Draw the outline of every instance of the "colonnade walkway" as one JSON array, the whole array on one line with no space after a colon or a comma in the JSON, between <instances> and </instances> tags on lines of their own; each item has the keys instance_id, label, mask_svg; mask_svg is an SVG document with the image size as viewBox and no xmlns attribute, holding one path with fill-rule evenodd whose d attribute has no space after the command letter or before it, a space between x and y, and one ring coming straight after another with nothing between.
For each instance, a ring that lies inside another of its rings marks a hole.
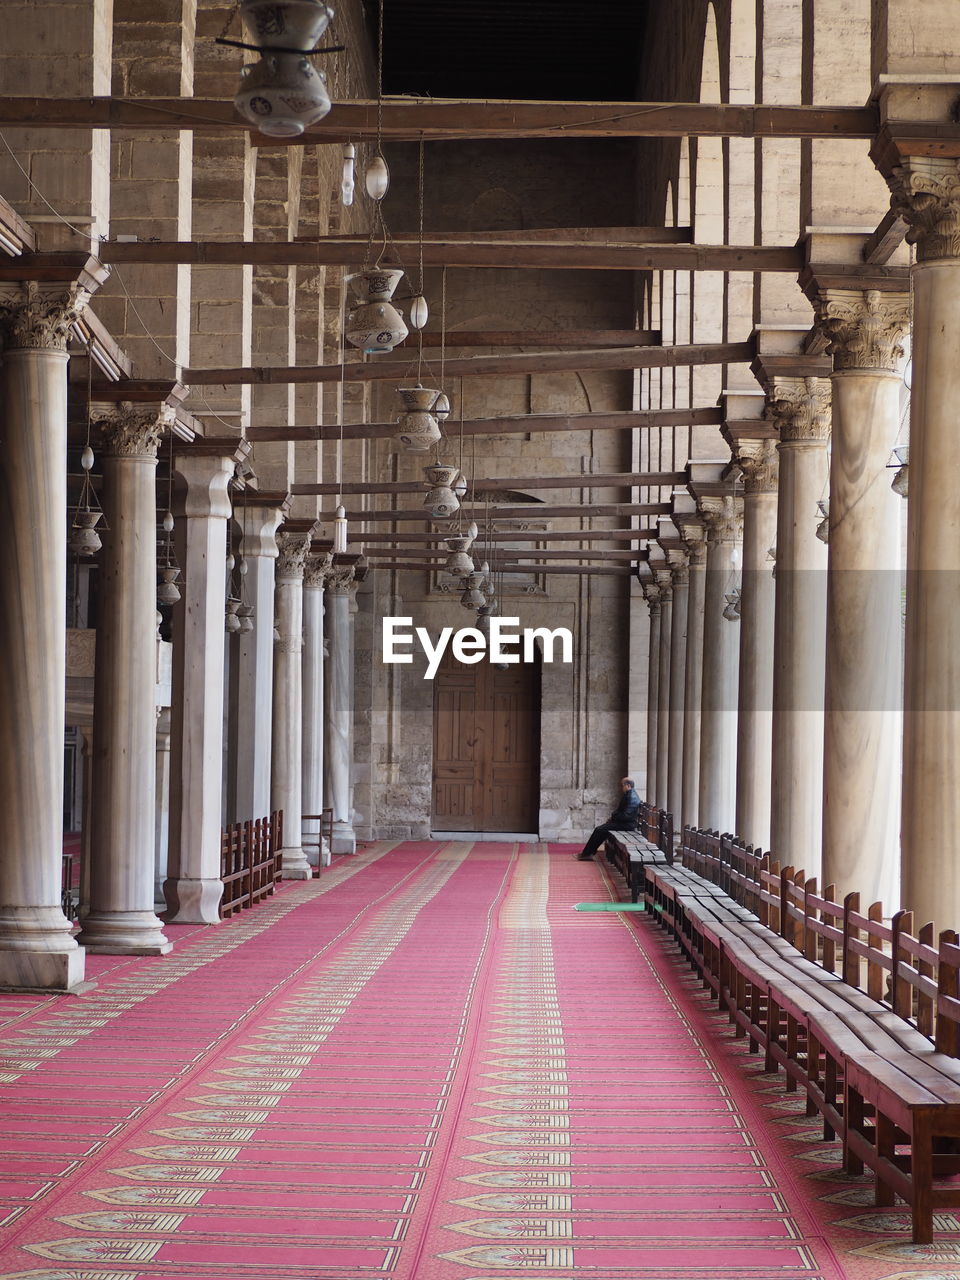
<instances>
[{"instance_id":1,"label":"colonnade walkway","mask_svg":"<svg viewBox=\"0 0 960 1280\"><path fill-rule=\"evenodd\" d=\"M958 1275L960 1222L939 1214L935 1246L912 1246L906 1212L873 1209L870 1182L840 1173L837 1146L817 1141L822 1129L736 1039L652 919L631 914L573 912L575 903L607 901L619 893L602 864L575 862L570 846L447 842L378 843L335 863L319 880L287 884L266 904L216 928L172 927L175 949L169 957L90 957L94 988L78 996L1 995L0 1276L52 1280L494 1280L498 1277L682 1280L827 1280Z\"/></svg>"}]
</instances>

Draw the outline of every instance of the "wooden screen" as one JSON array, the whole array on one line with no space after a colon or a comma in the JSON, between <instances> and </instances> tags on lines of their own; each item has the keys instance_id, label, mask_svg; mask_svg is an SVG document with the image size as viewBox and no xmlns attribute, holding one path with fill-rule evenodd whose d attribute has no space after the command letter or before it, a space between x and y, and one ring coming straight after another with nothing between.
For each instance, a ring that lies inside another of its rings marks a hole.
<instances>
[{"instance_id":1,"label":"wooden screen","mask_svg":"<svg viewBox=\"0 0 960 1280\"><path fill-rule=\"evenodd\" d=\"M535 833L538 828L539 782L540 662L499 670L486 661L472 666L460 663L447 654L434 681L434 749L432 830Z\"/></svg>"}]
</instances>

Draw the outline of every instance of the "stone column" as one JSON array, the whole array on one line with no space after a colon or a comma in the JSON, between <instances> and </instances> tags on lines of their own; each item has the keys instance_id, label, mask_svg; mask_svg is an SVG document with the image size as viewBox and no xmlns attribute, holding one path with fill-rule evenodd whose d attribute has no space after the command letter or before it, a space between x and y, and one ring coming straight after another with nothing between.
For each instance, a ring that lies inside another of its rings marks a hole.
<instances>
[{"instance_id":1,"label":"stone column","mask_svg":"<svg viewBox=\"0 0 960 1280\"><path fill-rule=\"evenodd\" d=\"M736 834L756 847L769 849L770 835L775 586L770 550L775 545L777 526L777 490L779 457L774 440L740 442L737 447L737 461L745 476L743 554L741 579L736 806Z\"/></svg>"},{"instance_id":2,"label":"stone column","mask_svg":"<svg viewBox=\"0 0 960 1280\"><path fill-rule=\"evenodd\" d=\"M154 900L155 907L165 902L163 888L167 875L169 844L170 809L171 749L171 709L166 707L157 707L156 755L156 808L155 831L155 877Z\"/></svg>"},{"instance_id":3,"label":"stone column","mask_svg":"<svg viewBox=\"0 0 960 1280\"><path fill-rule=\"evenodd\" d=\"M699 802L701 707L703 668L704 606L706 578L705 564L707 551L704 530L700 527L685 525L684 535L689 551L686 654L684 676L683 771L680 815L674 814L675 824L696 826L699 821Z\"/></svg>"},{"instance_id":4,"label":"stone column","mask_svg":"<svg viewBox=\"0 0 960 1280\"><path fill-rule=\"evenodd\" d=\"M655 570L660 596L660 617L657 706L657 776L656 803L659 808L667 809L669 804L669 770L671 715L671 663L673 612L673 599L672 576L669 569L659 568Z\"/></svg>"},{"instance_id":5,"label":"stone column","mask_svg":"<svg viewBox=\"0 0 960 1280\"><path fill-rule=\"evenodd\" d=\"M99 422L103 443L103 503L106 525L100 557L100 594L95 673L93 779L89 910L82 922L80 941L93 951L114 954L164 954L172 948L154 911L157 638L156 633L156 451L172 413L164 407L124 406L104 414Z\"/></svg>"},{"instance_id":6,"label":"stone column","mask_svg":"<svg viewBox=\"0 0 960 1280\"><path fill-rule=\"evenodd\" d=\"M0 468L0 539L8 554L7 568L0 581L0 812L4 833L0 849L0 986L66 990L83 981L84 958L60 905L61 878L65 680L67 352L66 341L70 327L86 305L89 295L75 286L30 283L0 285L0 330L3 346L0 392L3 450Z\"/></svg>"},{"instance_id":7,"label":"stone column","mask_svg":"<svg viewBox=\"0 0 960 1280\"><path fill-rule=\"evenodd\" d=\"M817 536L817 502L827 496L828 478L827 446L830 434L830 387L827 378L774 378L770 388L770 411L779 428L779 480L777 526L770 847L779 863L805 870L809 876L820 876L822 823L824 657L826 625L826 546Z\"/></svg>"},{"instance_id":8,"label":"stone column","mask_svg":"<svg viewBox=\"0 0 960 1280\"><path fill-rule=\"evenodd\" d=\"M645 799L651 803L656 803L659 770L658 749L658 712L660 647L660 622L661 612L659 587L654 583L646 583L643 588L648 605L650 618L647 681L647 758L646 773L647 779Z\"/></svg>"},{"instance_id":9,"label":"stone column","mask_svg":"<svg viewBox=\"0 0 960 1280\"><path fill-rule=\"evenodd\" d=\"M276 567L276 625L280 636L275 642L274 669L273 763L271 808L283 811L283 878L288 879L311 879L312 871L301 845L302 797L302 703L303 581L311 534L284 533L277 536L278 556Z\"/></svg>"},{"instance_id":10,"label":"stone column","mask_svg":"<svg viewBox=\"0 0 960 1280\"><path fill-rule=\"evenodd\" d=\"M275 562L278 554L276 533L284 513L278 508L244 503L240 511L241 535L239 554L247 566L245 585L248 602L254 609L254 629L236 636L235 661L230 664L230 692L232 731L230 776L228 782L229 806L234 822L266 817L271 810L271 767L273 736L274 614L275 606Z\"/></svg>"},{"instance_id":11,"label":"stone column","mask_svg":"<svg viewBox=\"0 0 960 1280\"><path fill-rule=\"evenodd\" d=\"M883 901L891 913L899 902L899 807L902 652L901 630L900 499L891 489L888 465L899 432L902 340L911 319L909 294L829 289L821 293L817 309L820 326L829 339L835 367L832 379L832 443L830 476L825 701L823 825L823 881L837 886L840 895L857 889L865 902Z\"/></svg>"},{"instance_id":12,"label":"stone column","mask_svg":"<svg viewBox=\"0 0 960 1280\"><path fill-rule=\"evenodd\" d=\"M699 824L723 832L733 832L736 820L736 773L739 637L736 625L724 619L725 594L732 592L737 583L742 533L742 499L738 496L701 497L698 505L707 530L707 552L704 599L703 678L702 683L699 792Z\"/></svg>"},{"instance_id":13,"label":"stone column","mask_svg":"<svg viewBox=\"0 0 960 1280\"><path fill-rule=\"evenodd\" d=\"M353 728L353 617L351 609L358 584L354 581L352 569L332 571L327 578L327 599L326 616L329 647L327 702L326 778L328 801L333 810L333 830L332 853L355 853L356 839L352 823L351 790Z\"/></svg>"},{"instance_id":14,"label":"stone column","mask_svg":"<svg viewBox=\"0 0 960 1280\"><path fill-rule=\"evenodd\" d=\"M687 553L680 551L670 551L667 556L672 566L672 608L669 705L668 788L666 806L679 824L682 810L685 671L689 596L689 571Z\"/></svg>"},{"instance_id":15,"label":"stone column","mask_svg":"<svg viewBox=\"0 0 960 1280\"><path fill-rule=\"evenodd\" d=\"M304 580L303 719L302 786L303 808L306 813L319 814L324 806L324 638L323 631L324 609L324 589L332 558L325 555L320 561L314 561L306 571ZM303 827L317 840L321 839L319 819L311 819ZM319 847L319 860L322 865L328 865L330 849L324 836Z\"/></svg>"},{"instance_id":16,"label":"stone column","mask_svg":"<svg viewBox=\"0 0 960 1280\"><path fill-rule=\"evenodd\" d=\"M960 393L960 174L957 161L911 158L896 172L894 205L909 224L908 238L917 246L917 261L913 269L913 363L909 476L902 811L902 901L920 923L934 920L939 928L957 928L960 923L960 483L960 432L956 426Z\"/></svg>"},{"instance_id":17,"label":"stone column","mask_svg":"<svg viewBox=\"0 0 960 1280\"><path fill-rule=\"evenodd\" d=\"M185 452L176 455L176 544L184 580L182 601L173 611L173 640L172 751L170 849L164 890L170 923L218 923L222 893L221 860L224 692L224 618L227 524L232 510L227 486L235 473L233 455L195 456Z\"/></svg>"}]
</instances>

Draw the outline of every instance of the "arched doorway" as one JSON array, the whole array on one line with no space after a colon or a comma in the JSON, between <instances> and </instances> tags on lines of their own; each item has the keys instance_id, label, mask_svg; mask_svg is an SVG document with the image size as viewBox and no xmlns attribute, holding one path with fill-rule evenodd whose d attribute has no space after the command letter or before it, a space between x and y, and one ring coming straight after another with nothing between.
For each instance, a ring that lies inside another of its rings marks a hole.
<instances>
[{"instance_id":1,"label":"arched doorway","mask_svg":"<svg viewBox=\"0 0 960 1280\"><path fill-rule=\"evenodd\" d=\"M434 681L434 741L432 830L439 831L534 833L538 831L540 764L541 660L499 669L487 661L472 665L461 664L448 651Z\"/></svg>"}]
</instances>

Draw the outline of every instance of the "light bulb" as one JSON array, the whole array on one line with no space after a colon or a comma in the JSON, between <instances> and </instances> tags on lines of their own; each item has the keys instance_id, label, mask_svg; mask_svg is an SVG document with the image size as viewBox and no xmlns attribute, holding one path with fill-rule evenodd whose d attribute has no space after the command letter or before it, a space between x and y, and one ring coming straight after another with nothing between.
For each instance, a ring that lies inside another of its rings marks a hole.
<instances>
[{"instance_id":1,"label":"light bulb","mask_svg":"<svg viewBox=\"0 0 960 1280\"><path fill-rule=\"evenodd\" d=\"M88 472L92 469L94 461L94 454L91 446L89 444L84 447L81 457L81 466L83 470Z\"/></svg>"},{"instance_id":2,"label":"light bulb","mask_svg":"<svg viewBox=\"0 0 960 1280\"><path fill-rule=\"evenodd\" d=\"M341 187L341 203L345 206L352 206L355 190L355 164L356 148L351 142L343 146L343 161Z\"/></svg>"},{"instance_id":3,"label":"light bulb","mask_svg":"<svg viewBox=\"0 0 960 1280\"><path fill-rule=\"evenodd\" d=\"M174 527L174 519L172 511L168 510L164 513L163 520L163 528L165 532L169 533L173 531Z\"/></svg>"},{"instance_id":4,"label":"light bulb","mask_svg":"<svg viewBox=\"0 0 960 1280\"><path fill-rule=\"evenodd\" d=\"M429 308L426 298L422 295L418 295L412 299L409 314L410 322L413 328L419 330L423 329L427 323L429 316Z\"/></svg>"},{"instance_id":5,"label":"light bulb","mask_svg":"<svg viewBox=\"0 0 960 1280\"><path fill-rule=\"evenodd\" d=\"M345 509L341 504L336 509L334 523L333 554L345 554L347 550L347 535L348 529Z\"/></svg>"},{"instance_id":6,"label":"light bulb","mask_svg":"<svg viewBox=\"0 0 960 1280\"><path fill-rule=\"evenodd\" d=\"M390 177L388 168L385 159L381 154L377 154L367 167L365 174L365 186L369 196L378 201L384 198L389 188Z\"/></svg>"}]
</instances>

